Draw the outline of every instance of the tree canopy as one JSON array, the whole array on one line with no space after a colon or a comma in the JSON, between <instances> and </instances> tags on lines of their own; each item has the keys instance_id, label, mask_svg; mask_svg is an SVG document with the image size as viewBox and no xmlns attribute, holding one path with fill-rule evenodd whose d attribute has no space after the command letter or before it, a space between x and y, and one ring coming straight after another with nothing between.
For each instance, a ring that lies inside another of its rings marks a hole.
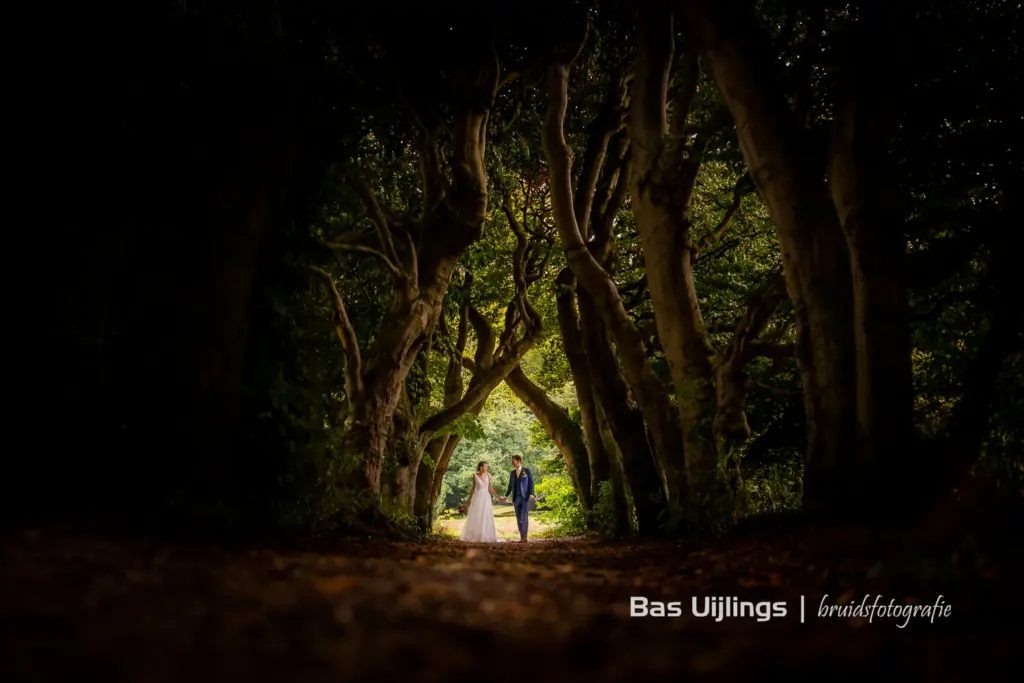
<instances>
[{"instance_id":1,"label":"tree canopy","mask_svg":"<svg viewBox=\"0 0 1024 683\"><path fill-rule=\"evenodd\" d=\"M181 3L107 44L110 52L131 50L138 60L112 73L106 50L69 65L67 92L80 92L87 74L96 107L57 136L78 175L58 244L60 310L44 336L68 361L45 382L71 410L52 446L68 463L53 485L44 462L25 465L62 504L91 510L134 503L153 513L219 524L426 532L471 463L521 452L538 463L565 520L610 535L721 531L747 514L796 508L813 517L871 519L917 513L982 472L1018 488L1022 471L1022 303L1015 282L1010 190L1019 178L1011 113L1021 77L1010 2L969 3L696 2L419 3L413 8L300 0L280 3Z\"/></svg>"}]
</instances>

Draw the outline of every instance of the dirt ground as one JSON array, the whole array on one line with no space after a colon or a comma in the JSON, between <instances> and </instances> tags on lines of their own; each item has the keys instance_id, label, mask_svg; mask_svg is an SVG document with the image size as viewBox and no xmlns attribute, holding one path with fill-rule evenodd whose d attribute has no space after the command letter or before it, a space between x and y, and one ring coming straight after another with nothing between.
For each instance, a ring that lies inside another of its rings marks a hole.
<instances>
[{"instance_id":1,"label":"dirt ground","mask_svg":"<svg viewBox=\"0 0 1024 683\"><path fill-rule=\"evenodd\" d=\"M166 682L229 681L332 682L358 680L474 681L505 672L534 681L622 681L677 680L683 676L727 681L739 675L806 672L818 674L912 672L915 679L951 681L984 673L1003 681L1019 641L1021 565L978 551L955 551L897 538L881 544L890 549L880 555L878 538L865 531L814 529L753 534L702 547L679 542L603 544L582 538L476 546L445 540L413 544L378 541L313 541L272 548L174 544L58 531L6 531L0 539L0 618L5 634L0 661L0 679L7 682L81 680ZM933 603L941 593L952 613L933 622L919 617L900 629L898 620L818 619L815 612L825 594L827 602L883 594L883 601ZM705 595L788 602L788 616L762 624L752 619L711 620L690 615L690 598ZM630 617L630 596L681 601L685 617ZM799 620L800 595L806 596L806 624Z\"/></svg>"}]
</instances>

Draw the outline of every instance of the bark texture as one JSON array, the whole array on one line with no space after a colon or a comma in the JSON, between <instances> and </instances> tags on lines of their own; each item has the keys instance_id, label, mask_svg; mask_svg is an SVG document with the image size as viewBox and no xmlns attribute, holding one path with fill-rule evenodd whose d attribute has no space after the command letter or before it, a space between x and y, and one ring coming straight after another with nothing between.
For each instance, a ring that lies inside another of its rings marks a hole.
<instances>
[{"instance_id":1,"label":"bark texture","mask_svg":"<svg viewBox=\"0 0 1024 683\"><path fill-rule=\"evenodd\" d=\"M613 517L610 521L609 535L617 538L632 535L634 530L632 520L634 509L630 502L631 496L629 483L625 471L622 453L617 443L609 420L600 401L596 401L596 405L601 433L609 459L609 473L612 490L612 501L614 505ZM655 477L654 483L658 483Z\"/></svg>"},{"instance_id":2,"label":"bark texture","mask_svg":"<svg viewBox=\"0 0 1024 683\"><path fill-rule=\"evenodd\" d=\"M685 457L687 496L693 513L731 516L732 498L714 431L716 404L712 351L708 342L693 277L691 253L694 247L688 209L707 136L698 136L694 145L687 145L683 133L699 75L695 54L682 55L683 75L670 130L668 112L668 89L674 54L672 14L666 5L649 5L641 15L637 39L637 63L632 95L629 130L632 141L633 159L631 183L632 204L642 242L647 282L659 337L674 384Z\"/></svg>"},{"instance_id":3,"label":"bark texture","mask_svg":"<svg viewBox=\"0 0 1024 683\"><path fill-rule=\"evenodd\" d=\"M758 353L757 339L764 330L776 309L786 296L784 282L781 275L771 280L757 293L751 297L744 312L736 323L734 331L726 348L717 356L715 365L717 413L714 424L715 436L722 449L726 443L747 440L751 434L744 407L748 386L743 366Z\"/></svg>"},{"instance_id":4,"label":"bark texture","mask_svg":"<svg viewBox=\"0 0 1024 683\"><path fill-rule=\"evenodd\" d=\"M425 205L422 216L413 222L404 221L381 206L375 194L351 172L347 179L362 201L375 227L376 243L366 243L353 234L331 242L329 246L352 249L377 256L386 271L394 277L395 289L389 315L371 349L361 354L341 298L329 275L321 269L311 269L331 288L335 305L335 323L346 359L347 448L356 457L362 457L364 485L378 499L381 491L381 470L391 424L410 370L438 319L452 273L464 250L479 238L488 209L487 180L484 170L487 125L491 106L504 81L494 60L484 60L481 66L467 67L463 102L456 103L451 129L452 141L449 158L445 163L437 129L423 126L420 154Z\"/></svg>"},{"instance_id":5,"label":"bark texture","mask_svg":"<svg viewBox=\"0 0 1024 683\"><path fill-rule=\"evenodd\" d=\"M578 44L572 53L555 60L548 73L548 104L542 131L542 141L549 170L552 206L556 226L570 269L582 287L592 298L616 344L616 351L628 382L642 410L653 442L664 488L670 501L681 502L685 486L682 438L676 414L661 382L654 373L647 358L643 339L622 303L615 283L589 249L582 235L574 206L575 198L571 172L572 156L565 138L563 127L568 99L568 82L569 72L579 48ZM602 155L604 151L588 150ZM585 171L580 177L587 178Z\"/></svg>"},{"instance_id":6,"label":"bark texture","mask_svg":"<svg viewBox=\"0 0 1024 683\"><path fill-rule=\"evenodd\" d=\"M611 432L621 454L623 471L632 495L639 534L648 536L657 534L661 526L661 517L665 509L665 494L657 466L654 448L646 428L643 413L633 400L631 392L622 374L600 314L591 300L584 296L580 301L581 321L587 333L588 361L595 393L608 420Z\"/></svg>"},{"instance_id":7,"label":"bark texture","mask_svg":"<svg viewBox=\"0 0 1024 683\"><path fill-rule=\"evenodd\" d=\"M592 473L591 462L607 456L601 436L592 384L586 358L586 352L575 303L575 280L570 269L564 268L556 279L556 306L563 347L569 366L579 406L588 455L584 462L576 467L580 500L585 509L589 510L596 499L595 487L600 480L600 472Z\"/></svg>"},{"instance_id":8,"label":"bark texture","mask_svg":"<svg viewBox=\"0 0 1024 683\"><path fill-rule=\"evenodd\" d=\"M774 222L781 245L787 291L794 306L798 337L798 356L808 428L805 481L805 511L824 517L847 511L857 489L851 471L856 432L856 394L852 288L849 257L843 232L824 180L824 168L806 131L799 125L771 68L774 61L748 10L729 3L677 2L677 7L689 33L700 50L735 121L744 160Z\"/></svg>"}]
</instances>

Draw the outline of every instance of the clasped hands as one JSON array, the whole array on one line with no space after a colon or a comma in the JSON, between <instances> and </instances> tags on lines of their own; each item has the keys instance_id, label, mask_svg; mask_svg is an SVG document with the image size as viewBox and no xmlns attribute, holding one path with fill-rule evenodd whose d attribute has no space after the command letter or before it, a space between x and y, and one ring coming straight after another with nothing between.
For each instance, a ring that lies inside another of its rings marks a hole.
<instances>
[{"instance_id":1,"label":"clasped hands","mask_svg":"<svg viewBox=\"0 0 1024 683\"><path fill-rule=\"evenodd\" d=\"M502 502L506 502L508 501L508 497L506 496L502 496L504 497L498 497L498 500ZM535 497L536 496L532 495L528 497L530 501L535 501Z\"/></svg>"}]
</instances>

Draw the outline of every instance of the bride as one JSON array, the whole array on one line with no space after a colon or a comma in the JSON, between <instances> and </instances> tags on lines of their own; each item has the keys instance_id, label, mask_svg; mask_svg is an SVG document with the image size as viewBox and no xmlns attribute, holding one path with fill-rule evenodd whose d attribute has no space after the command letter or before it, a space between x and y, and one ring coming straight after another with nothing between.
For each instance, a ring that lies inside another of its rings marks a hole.
<instances>
[{"instance_id":1,"label":"bride","mask_svg":"<svg viewBox=\"0 0 1024 683\"><path fill-rule=\"evenodd\" d=\"M496 497L488 471L487 463L482 461L478 465L467 500L461 509L465 510L468 504L468 509L460 540L468 542L491 543L497 543L497 537L491 496Z\"/></svg>"}]
</instances>

